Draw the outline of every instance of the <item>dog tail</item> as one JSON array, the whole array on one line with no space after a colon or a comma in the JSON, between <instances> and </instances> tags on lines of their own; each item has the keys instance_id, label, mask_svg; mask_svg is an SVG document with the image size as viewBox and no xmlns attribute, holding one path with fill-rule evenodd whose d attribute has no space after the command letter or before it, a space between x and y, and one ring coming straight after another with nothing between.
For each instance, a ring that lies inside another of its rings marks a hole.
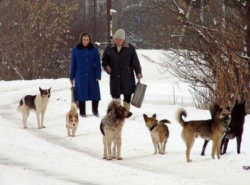
<instances>
[{"instance_id":1,"label":"dog tail","mask_svg":"<svg viewBox=\"0 0 250 185\"><path fill-rule=\"evenodd\" d=\"M100 126L100 130L103 136L105 136L104 130L103 127L103 123L101 122Z\"/></svg>"},{"instance_id":2,"label":"dog tail","mask_svg":"<svg viewBox=\"0 0 250 185\"><path fill-rule=\"evenodd\" d=\"M75 112L73 113L77 113L77 107L76 103L72 102L74 103L71 103L71 107L70 111Z\"/></svg>"},{"instance_id":3,"label":"dog tail","mask_svg":"<svg viewBox=\"0 0 250 185\"><path fill-rule=\"evenodd\" d=\"M179 108L176 113L176 118L177 122L179 122L183 128L185 126L185 122L182 117L182 116L186 117L187 115L186 110L182 108Z\"/></svg>"},{"instance_id":4,"label":"dog tail","mask_svg":"<svg viewBox=\"0 0 250 185\"><path fill-rule=\"evenodd\" d=\"M19 103L18 107L17 108L17 112L21 112L21 106L22 106L24 102L24 98L22 98Z\"/></svg>"},{"instance_id":5,"label":"dog tail","mask_svg":"<svg viewBox=\"0 0 250 185\"><path fill-rule=\"evenodd\" d=\"M171 123L169 120L165 119L162 120L158 122L162 124L167 123Z\"/></svg>"}]
</instances>

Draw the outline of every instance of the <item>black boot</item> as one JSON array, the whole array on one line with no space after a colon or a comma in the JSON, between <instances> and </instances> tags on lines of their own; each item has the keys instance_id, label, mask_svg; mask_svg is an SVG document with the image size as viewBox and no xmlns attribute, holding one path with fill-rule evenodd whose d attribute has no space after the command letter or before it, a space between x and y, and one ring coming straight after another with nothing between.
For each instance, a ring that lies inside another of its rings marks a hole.
<instances>
[{"instance_id":1,"label":"black boot","mask_svg":"<svg viewBox=\"0 0 250 185\"><path fill-rule=\"evenodd\" d=\"M99 117L98 107L99 103L99 101L92 101L92 112L94 116Z\"/></svg>"},{"instance_id":2,"label":"black boot","mask_svg":"<svg viewBox=\"0 0 250 185\"><path fill-rule=\"evenodd\" d=\"M86 110L85 105L85 101L79 101L79 105L80 115L82 117L86 117Z\"/></svg>"}]
</instances>

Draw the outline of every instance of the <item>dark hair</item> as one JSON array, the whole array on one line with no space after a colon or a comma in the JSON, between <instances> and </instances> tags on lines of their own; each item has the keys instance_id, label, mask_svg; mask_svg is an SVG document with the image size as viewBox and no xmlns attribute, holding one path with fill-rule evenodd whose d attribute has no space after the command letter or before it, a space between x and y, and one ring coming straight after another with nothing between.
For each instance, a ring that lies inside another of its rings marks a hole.
<instances>
[{"instance_id":1,"label":"dark hair","mask_svg":"<svg viewBox=\"0 0 250 185\"><path fill-rule=\"evenodd\" d=\"M91 50L95 47L94 46L91 42L91 37L89 33L83 32L85 33L82 33L80 37L80 40L79 45L78 43L76 47L79 49L87 48ZM85 47L83 46L82 39L84 37L89 37L89 44Z\"/></svg>"},{"instance_id":2,"label":"dark hair","mask_svg":"<svg viewBox=\"0 0 250 185\"><path fill-rule=\"evenodd\" d=\"M88 33L85 32L81 34L80 39L80 43L82 43L82 38L85 37L89 37L89 43L91 43L91 37L89 33Z\"/></svg>"}]
</instances>

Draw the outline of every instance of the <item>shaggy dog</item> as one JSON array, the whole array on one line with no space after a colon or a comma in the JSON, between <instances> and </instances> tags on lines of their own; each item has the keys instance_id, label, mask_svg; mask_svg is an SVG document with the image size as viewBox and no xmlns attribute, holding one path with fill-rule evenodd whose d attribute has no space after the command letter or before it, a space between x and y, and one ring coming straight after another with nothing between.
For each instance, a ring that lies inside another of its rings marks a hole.
<instances>
[{"instance_id":1,"label":"shaggy dog","mask_svg":"<svg viewBox=\"0 0 250 185\"><path fill-rule=\"evenodd\" d=\"M228 127L229 128L222 140L221 143L221 155L225 154L226 153L229 140L230 139L234 139L236 136L237 146L237 153L240 154L241 145L243 130L245 119L246 114L246 110L245 105L246 101L245 101L241 103L236 102L231 112L231 121ZM204 144L202 150L201 155L205 155L205 151L207 144L210 141L206 140L205 139Z\"/></svg>"},{"instance_id":2,"label":"shaggy dog","mask_svg":"<svg viewBox=\"0 0 250 185\"><path fill-rule=\"evenodd\" d=\"M214 117L212 117L212 119L207 120L185 121L183 120L182 116L187 116L187 115L186 111L182 108L179 109L176 114L176 118L177 120L183 128L182 133L182 137L184 141L186 144L187 149L186 150L186 158L187 162L191 162L190 156L190 152L196 137L200 137L206 140L213 140L212 154L212 158L215 159L215 155L216 153L219 160L220 156L220 148L221 140L225 134L226 128L229 124L231 118L229 108L225 109L220 107L218 104L214 104L213 111L214 109Z\"/></svg>"},{"instance_id":3,"label":"shaggy dog","mask_svg":"<svg viewBox=\"0 0 250 185\"><path fill-rule=\"evenodd\" d=\"M122 160L121 153L121 145L122 141L121 137L123 125L125 121L125 118L131 117L132 113L122 106L121 105L120 100L112 100L108 107L106 116L102 119L100 126L100 129L103 135L103 139L104 149L103 159L112 160L112 157L119 159L117 160ZM113 152L111 156L111 149L113 143ZM117 149L117 153L116 155L116 151Z\"/></svg>"},{"instance_id":4,"label":"shaggy dog","mask_svg":"<svg viewBox=\"0 0 250 185\"><path fill-rule=\"evenodd\" d=\"M67 113L66 118L66 127L68 136L70 136L74 137L78 126L79 120L77 111L77 107L76 103L71 103L71 108L69 112ZM72 133L72 134L70 133L71 131Z\"/></svg>"},{"instance_id":5,"label":"shaggy dog","mask_svg":"<svg viewBox=\"0 0 250 185\"><path fill-rule=\"evenodd\" d=\"M155 151L154 154L157 154L157 152L160 154L165 154L165 148L167 141L169 137L169 131L167 125L164 124L166 123L170 123L170 121L166 120L162 120L158 122L158 121L156 118L156 114L155 114L151 117L149 117L145 114L143 114L143 116L145 123L147 127L150 131L151 136ZM158 152L157 150L158 148Z\"/></svg>"},{"instance_id":6,"label":"shaggy dog","mask_svg":"<svg viewBox=\"0 0 250 185\"><path fill-rule=\"evenodd\" d=\"M43 124L45 112L47 108L51 94L51 88L47 89L41 89L39 86L39 89L40 93L36 95L27 95L22 98L17 108L17 111L22 113L22 119L24 128L27 128L27 119L29 115L31 110L35 112L36 113L38 129L45 128L44 123ZM41 116L41 122L40 119L40 114Z\"/></svg>"}]
</instances>

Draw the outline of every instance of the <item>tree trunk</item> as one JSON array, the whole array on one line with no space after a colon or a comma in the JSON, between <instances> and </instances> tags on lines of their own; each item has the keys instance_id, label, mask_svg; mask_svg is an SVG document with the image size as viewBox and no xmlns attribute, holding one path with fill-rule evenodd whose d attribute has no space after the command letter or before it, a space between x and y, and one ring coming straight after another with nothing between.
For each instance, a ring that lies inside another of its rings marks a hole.
<instances>
[{"instance_id":1,"label":"tree trunk","mask_svg":"<svg viewBox=\"0 0 250 185\"><path fill-rule=\"evenodd\" d=\"M248 0L247 5L247 13L246 17L248 18L247 21L247 38L246 42L247 52L247 56L250 57L250 17L249 19L250 15L250 0ZM250 73L250 59L248 62L248 66L249 72ZM250 81L250 74L249 75L249 83Z\"/></svg>"}]
</instances>

